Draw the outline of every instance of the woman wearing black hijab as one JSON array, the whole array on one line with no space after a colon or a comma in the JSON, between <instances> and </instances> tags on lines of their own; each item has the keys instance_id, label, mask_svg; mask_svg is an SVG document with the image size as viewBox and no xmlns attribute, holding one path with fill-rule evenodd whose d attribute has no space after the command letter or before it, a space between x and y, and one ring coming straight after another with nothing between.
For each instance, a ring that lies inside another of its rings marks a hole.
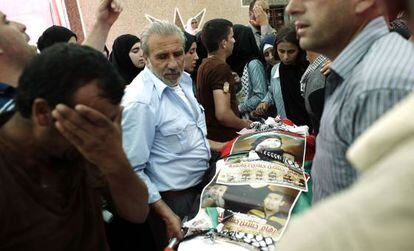
<instances>
[{"instance_id":1,"label":"woman wearing black hijab","mask_svg":"<svg viewBox=\"0 0 414 251\"><path fill-rule=\"evenodd\" d=\"M136 36L129 34L124 34L115 39L112 47L112 51L109 57L109 60L115 67L124 79L126 85L130 84L135 77L142 71L145 66L145 61L143 57L143 52L142 52L140 39Z\"/></svg>"},{"instance_id":2,"label":"woman wearing black hijab","mask_svg":"<svg viewBox=\"0 0 414 251\"><path fill-rule=\"evenodd\" d=\"M197 52L197 50L196 37L192 35L185 31L184 30L185 40L186 38L184 52L185 52L184 59L184 69L187 73L192 74L196 66L197 61L199 58Z\"/></svg>"},{"instance_id":3,"label":"woman wearing black hijab","mask_svg":"<svg viewBox=\"0 0 414 251\"><path fill-rule=\"evenodd\" d=\"M240 77L242 76L244 67L248 63L252 60L257 59L263 62L264 60L257 45L256 42L252 29L244 25L239 24L235 24L233 27L234 37L235 41L233 51L231 56L227 60L227 62L230 66L233 71L237 73Z\"/></svg>"},{"instance_id":4,"label":"woman wearing black hijab","mask_svg":"<svg viewBox=\"0 0 414 251\"><path fill-rule=\"evenodd\" d=\"M243 118L250 118L250 112L254 111L257 106L265 96L267 92L267 83L263 57L258 48L256 42L254 35L250 27L238 24L233 26L234 38L236 40L232 54L227 60L227 62L233 70L240 78L240 88L236 95L239 105L239 110Z\"/></svg>"},{"instance_id":5,"label":"woman wearing black hijab","mask_svg":"<svg viewBox=\"0 0 414 251\"><path fill-rule=\"evenodd\" d=\"M268 93L256 109L255 113L259 115L264 115L269 107L270 106L275 106L278 114L284 119L287 118L297 125L307 125L311 128L311 123L307 112L305 108L305 103L300 91L300 80L302 76L309 64L306 59L305 52L300 48L296 33L295 27L291 25L287 25L280 30L277 36L274 47L274 57L281 61L272 68L271 78L271 82Z\"/></svg>"},{"instance_id":6,"label":"woman wearing black hijab","mask_svg":"<svg viewBox=\"0 0 414 251\"><path fill-rule=\"evenodd\" d=\"M56 43L62 42L67 43L65 42L72 43L77 43L77 37L75 33L68 29L62 26L56 26L54 25L45 30L39 38L37 44L37 48L41 51L48 47L49 47Z\"/></svg>"}]
</instances>

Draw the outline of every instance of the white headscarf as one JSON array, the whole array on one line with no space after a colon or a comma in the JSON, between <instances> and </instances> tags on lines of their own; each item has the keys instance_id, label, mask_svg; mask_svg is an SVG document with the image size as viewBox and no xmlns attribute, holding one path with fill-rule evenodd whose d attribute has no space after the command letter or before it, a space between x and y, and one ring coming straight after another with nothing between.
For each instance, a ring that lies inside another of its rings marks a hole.
<instances>
[{"instance_id":1,"label":"white headscarf","mask_svg":"<svg viewBox=\"0 0 414 251\"><path fill-rule=\"evenodd\" d=\"M198 20L194 17L190 17L192 18L188 19L185 27L185 30L192 35L197 35L195 34L199 31L198 27L197 29L193 29L192 26L192 24L191 24L193 20L196 20L198 23Z\"/></svg>"}]
</instances>

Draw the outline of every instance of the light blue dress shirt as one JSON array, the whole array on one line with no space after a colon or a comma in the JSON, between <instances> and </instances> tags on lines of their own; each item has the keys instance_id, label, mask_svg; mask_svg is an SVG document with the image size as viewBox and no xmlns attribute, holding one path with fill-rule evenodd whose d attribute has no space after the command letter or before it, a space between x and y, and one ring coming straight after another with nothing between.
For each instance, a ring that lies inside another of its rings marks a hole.
<instances>
[{"instance_id":1,"label":"light blue dress shirt","mask_svg":"<svg viewBox=\"0 0 414 251\"><path fill-rule=\"evenodd\" d=\"M149 203L153 203L162 198L158 192L176 190L182 190L196 185L200 183L207 168L210 155L204 111L203 107L199 104L193 94L191 77L185 72L178 82L192 107L190 107L175 93L173 89L165 84L146 67L133 81L126 89L122 102L124 108L122 122L124 149L135 172L141 177L148 187L149 197Z\"/></svg>"}]
</instances>

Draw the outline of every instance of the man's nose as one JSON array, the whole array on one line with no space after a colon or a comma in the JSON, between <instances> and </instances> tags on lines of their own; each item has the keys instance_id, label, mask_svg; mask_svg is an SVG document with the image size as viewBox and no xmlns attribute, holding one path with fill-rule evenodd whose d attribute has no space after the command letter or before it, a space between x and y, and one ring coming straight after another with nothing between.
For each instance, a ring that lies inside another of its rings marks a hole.
<instances>
[{"instance_id":1,"label":"man's nose","mask_svg":"<svg viewBox=\"0 0 414 251\"><path fill-rule=\"evenodd\" d=\"M13 25L17 27L19 31L24 32L26 31L26 26L24 24L14 21L12 21Z\"/></svg>"},{"instance_id":2,"label":"man's nose","mask_svg":"<svg viewBox=\"0 0 414 251\"><path fill-rule=\"evenodd\" d=\"M287 6L286 7L286 12L290 15L294 16L302 12L303 11L301 6L300 4L301 0L289 0L289 2Z\"/></svg>"},{"instance_id":3,"label":"man's nose","mask_svg":"<svg viewBox=\"0 0 414 251\"><path fill-rule=\"evenodd\" d=\"M169 58L168 64L168 68L172 69L176 69L178 66L177 60L172 56Z\"/></svg>"}]
</instances>

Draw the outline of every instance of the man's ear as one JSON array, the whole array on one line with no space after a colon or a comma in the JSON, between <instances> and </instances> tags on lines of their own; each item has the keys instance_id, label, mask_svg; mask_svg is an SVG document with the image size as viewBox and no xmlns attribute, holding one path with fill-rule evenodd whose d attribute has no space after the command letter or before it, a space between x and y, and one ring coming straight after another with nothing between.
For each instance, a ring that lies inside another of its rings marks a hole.
<instances>
[{"instance_id":1,"label":"man's ear","mask_svg":"<svg viewBox=\"0 0 414 251\"><path fill-rule=\"evenodd\" d=\"M356 0L355 8L354 10L356 14L362 14L375 5L377 0Z\"/></svg>"},{"instance_id":2,"label":"man's ear","mask_svg":"<svg viewBox=\"0 0 414 251\"><path fill-rule=\"evenodd\" d=\"M51 126L53 123L53 119L51 115L52 110L51 109L48 103L45 99L41 98L36 98L33 103L32 108L32 121L36 124L40 125L41 126Z\"/></svg>"},{"instance_id":3,"label":"man's ear","mask_svg":"<svg viewBox=\"0 0 414 251\"><path fill-rule=\"evenodd\" d=\"M219 44L219 48L223 48L222 49L226 48L227 44L227 42L224 38Z\"/></svg>"}]
</instances>

